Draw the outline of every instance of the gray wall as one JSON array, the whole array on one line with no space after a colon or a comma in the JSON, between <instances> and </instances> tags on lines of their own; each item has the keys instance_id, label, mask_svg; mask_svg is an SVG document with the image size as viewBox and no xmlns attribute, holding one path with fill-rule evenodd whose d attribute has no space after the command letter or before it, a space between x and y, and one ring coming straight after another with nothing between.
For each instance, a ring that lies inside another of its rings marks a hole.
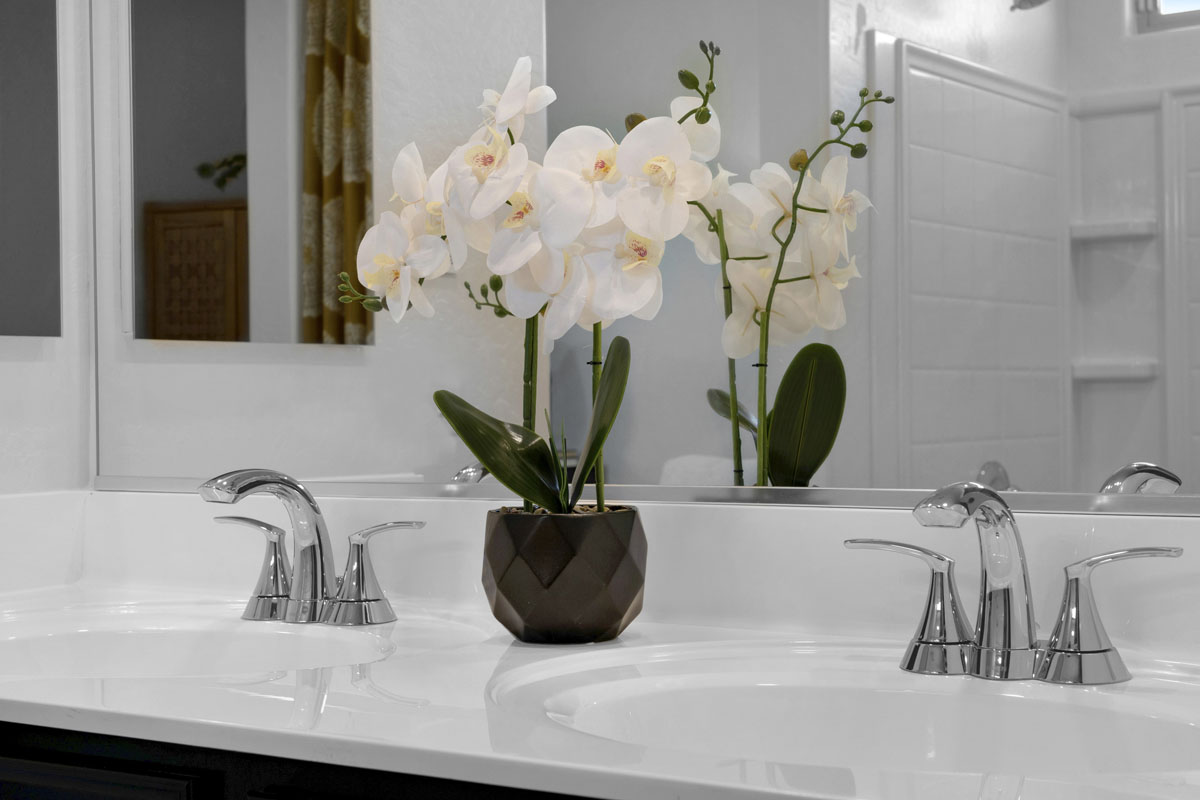
<instances>
[{"instance_id":1,"label":"gray wall","mask_svg":"<svg viewBox=\"0 0 1200 800\"><path fill-rule=\"evenodd\" d=\"M132 0L133 132L136 302L138 336L145 333L142 207L147 202L179 202L247 197L245 171L222 191L195 174L195 166L247 151L246 105L245 0Z\"/></svg>"},{"instance_id":2,"label":"gray wall","mask_svg":"<svg viewBox=\"0 0 1200 800\"><path fill-rule=\"evenodd\" d=\"M0 335L59 336L61 316L60 284L57 55L55 3L23 0L0 0Z\"/></svg>"},{"instance_id":3,"label":"gray wall","mask_svg":"<svg viewBox=\"0 0 1200 800\"><path fill-rule=\"evenodd\" d=\"M608 0L601 15L587 0L550 0L547 4L547 81L559 98L548 109L550 137L573 125L592 124L622 136L624 115L636 110L649 116L665 115L671 98L685 94L675 75L683 66L699 73L704 61L697 44L702 37L720 45L713 104L722 124L723 142L717 161L747 181L750 170L767 161L785 162L795 149L820 141L827 129L829 57L827 4L821 0L761 0L733 3L721 0ZM681 237L669 244L661 267L664 278L664 302L657 319L647 322L631 318L617 322L604 332L606 344L617 333L630 339L633 354L630 381L619 419L605 449L608 480L617 483L658 483L666 459L687 454L730 456L730 427L709 409L704 394L709 387L727 387L727 367L720 340L724 314L714 295L720 268L700 264L689 241ZM576 327L558 342L552 356L552 409L555 427L566 424L569 447L577 448L583 439L590 410L590 333ZM739 390L746 405L754 405L754 358L740 361ZM777 381L795 348L776 356L783 362L771 374ZM743 453L752 458L752 442L745 436Z\"/></svg>"}]
</instances>

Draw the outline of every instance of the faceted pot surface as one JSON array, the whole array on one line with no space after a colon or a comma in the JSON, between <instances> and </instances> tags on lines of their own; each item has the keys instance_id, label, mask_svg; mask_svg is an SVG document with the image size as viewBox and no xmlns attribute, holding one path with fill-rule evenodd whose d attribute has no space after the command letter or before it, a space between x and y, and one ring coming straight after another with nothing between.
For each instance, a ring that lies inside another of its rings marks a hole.
<instances>
[{"instance_id":1,"label":"faceted pot surface","mask_svg":"<svg viewBox=\"0 0 1200 800\"><path fill-rule=\"evenodd\" d=\"M548 514L506 509L489 511L487 519L482 582L494 615L518 640L531 643L566 644L606 641L617 637L642 610L647 543L637 509L619 507L600 513Z\"/></svg>"}]
</instances>

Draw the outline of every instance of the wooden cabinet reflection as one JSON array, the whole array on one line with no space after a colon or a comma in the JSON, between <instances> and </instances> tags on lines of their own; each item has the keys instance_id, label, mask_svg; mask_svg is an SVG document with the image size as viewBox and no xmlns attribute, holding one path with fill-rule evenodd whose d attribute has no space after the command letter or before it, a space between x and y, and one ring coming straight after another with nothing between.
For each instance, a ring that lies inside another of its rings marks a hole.
<instances>
[{"instance_id":1,"label":"wooden cabinet reflection","mask_svg":"<svg viewBox=\"0 0 1200 800\"><path fill-rule=\"evenodd\" d=\"M248 341L249 326L247 208L245 198L214 201L178 203L148 203L144 205L145 229L147 320L149 338L160 339L223 341Z\"/></svg>"}]
</instances>

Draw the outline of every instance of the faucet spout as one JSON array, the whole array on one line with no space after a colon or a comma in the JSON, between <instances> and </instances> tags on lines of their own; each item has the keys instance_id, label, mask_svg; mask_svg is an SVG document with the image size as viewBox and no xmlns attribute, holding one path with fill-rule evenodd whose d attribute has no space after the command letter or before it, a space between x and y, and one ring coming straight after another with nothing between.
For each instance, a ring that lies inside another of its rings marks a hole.
<instances>
[{"instance_id":1,"label":"faucet spout","mask_svg":"<svg viewBox=\"0 0 1200 800\"><path fill-rule=\"evenodd\" d=\"M968 520L975 519L981 555L981 590L973 643L969 657L968 672L979 677L994 679L1025 679L1033 677L1038 655L1038 646L1027 566L1022 543L1015 520L1006 502L993 490L978 483L964 482L944 487L919 502L913 511L914 517L925 527L963 527Z\"/></svg>"},{"instance_id":2,"label":"faucet spout","mask_svg":"<svg viewBox=\"0 0 1200 800\"><path fill-rule=\"evenodd\" d=\"M288 475L267 469L243 469L223 474L207 481L199 487L199 494L205 501L232 505L249 495L263 493L276 497L283 503L290 519L295 541L291 587L283 618L287 622L320 622L327 603L336 594L337 582L331 543L326 525L316 501L304 486Z\"/></svg>"}]
</instances>

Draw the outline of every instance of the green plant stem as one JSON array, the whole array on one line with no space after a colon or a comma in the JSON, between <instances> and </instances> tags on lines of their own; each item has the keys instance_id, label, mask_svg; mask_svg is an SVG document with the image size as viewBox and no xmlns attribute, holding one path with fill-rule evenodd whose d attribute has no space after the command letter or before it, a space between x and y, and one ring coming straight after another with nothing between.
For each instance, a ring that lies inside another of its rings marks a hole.
<instances>
[{"instance_id":1,"label":"green plant stem","mask_svg":"<svg viewBox=\"0 0 1200 800\"><path fill-rule=\"evenodd\" d=\"M760 330L759 358L756 366L758 370L758 401L757 405L759 422L757 476L756 486L768 486L768 470L767 460L770 432L766 423L767 364L770 321L776 290L780 282L788 250L798 228L799 198L804 181L810 168L822 151L832 145L845 144L844 139L848 133L856 128L857 121L864 109L877 99L866 97L861 99L858 109L850 120L843 126L838 126L839 133L837 137L822 142L801 168L791 200L791 219L787 236L780 240L775 231L786 216L779 218L772 230L772 234L781 246L774 275L763 312L759 318Z\"/></svg>"},{"instance_id":2,"label":"green plant stem","mask_svg":"<svg viewBox=\"0 0 1200 800\"><path fill-rule=\"evenodd\" d=\"M744 474L740 430L740 417L738 406L735 359L727 358L730 407L734 486L744 486ZM724 313L726 320L732 315L732 290L727 271L727 264L730 259L725 234L723 211L718 208L715 219L716 233L720 250Z\"/></svg>"},{"instance_id":3,"label":"green plant stem","mask_svg":"<svg viewBox=\"0 0 1200 800\"><path fill-rule=\"evenodd\" d=\"M595 403L602 371L602 323L594 323L592 327L592 357L591 361L592 373L592 394L593 406ZM594 467L596 500L596 510L601 513L605 510L603 453L602 449Z\"/></svg>"},{"instance_id":4,"label":"green plant stem","mask_svg":"<svg viewBox=\"0 0 1200 800\"><path fill-rule=\"evenodd\" d=\"M523 426L530 430L535 430L535 415L537 396L538 340L538 315L536 314L526 320L525 329L524 353L523 398ZM524 503L524 510L528 512L533 511L533 504L527 499Z\"/></svg>"}]
</instances>

